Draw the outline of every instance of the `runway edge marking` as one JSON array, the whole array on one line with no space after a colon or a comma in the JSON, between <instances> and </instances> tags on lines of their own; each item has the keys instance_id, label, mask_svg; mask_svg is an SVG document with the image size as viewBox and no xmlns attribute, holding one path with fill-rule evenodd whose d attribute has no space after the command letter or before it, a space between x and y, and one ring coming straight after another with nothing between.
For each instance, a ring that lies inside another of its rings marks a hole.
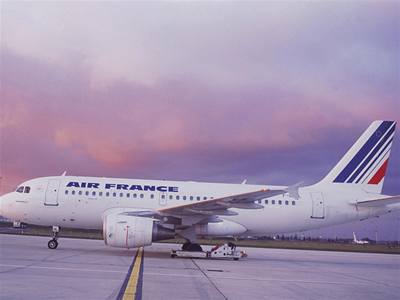
<instances>
[{"instance_id":1,"label":"runway edge marking","mask_svg":"<svg viewBox=\"0 0 400 300\"><path fill-rule=\"evenodd\" d=\"M143 272L143 255L144 251L142 246L137 251L133 261L129 269L126 277L118 295L116 300L126 300L128 299L141 300L142 296Z\"/></svg>"}]
</instances>

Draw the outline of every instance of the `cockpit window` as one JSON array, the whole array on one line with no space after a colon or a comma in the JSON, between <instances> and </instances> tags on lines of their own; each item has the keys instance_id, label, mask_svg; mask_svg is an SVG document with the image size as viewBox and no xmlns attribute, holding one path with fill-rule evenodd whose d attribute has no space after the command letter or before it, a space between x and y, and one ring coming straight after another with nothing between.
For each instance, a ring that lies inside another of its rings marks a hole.
<instances>
[{"instance_id":1,"label":"cockpit window","mask_svg":"<svg viewBox=\"0 0 400 300\"><path fill-rule=\"evenodd\" d=\"M16 192L21 193L23 193L24 188L25 187L21 186L17 188Z\"/></svg>"},{"instance_id":2,"label":"cockpit window","mask_svg":"<svg viewBox=\"0 0 400 300\"><path fill-rule=\"evenodd\" d=\"M25 186L24 193L29 193L30 191L30 187L29 186Z\"/></svg>"}]
</instances>

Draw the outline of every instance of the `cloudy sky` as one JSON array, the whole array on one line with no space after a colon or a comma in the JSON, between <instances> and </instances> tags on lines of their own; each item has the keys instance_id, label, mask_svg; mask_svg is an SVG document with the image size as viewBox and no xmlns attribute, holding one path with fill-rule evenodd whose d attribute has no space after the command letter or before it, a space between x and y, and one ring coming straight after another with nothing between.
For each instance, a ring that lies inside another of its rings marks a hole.
<instances>
[{"instance_id":1,"label":"cloudy sky","mask_svg":"<svg viewBox=\"0 0 400 300\"><path fill-rule=\"evenodd\" d=\"M374 119L400 120L400 1L300 2L22 2L1 1L1 13L1 191L10 191L20 182L34 177L61 174L65 169L69 174L78 175L227 182L240 182L246 177L250 183L275 184L312 183L323 177ZM388 194L400 194L400 143L395 141L393 148L384 190ZM392 232L390 238L399 237L400 213L380 220ZM355 226L358 231L371 225L359 221Z\"/></svg>"}]
</instances>

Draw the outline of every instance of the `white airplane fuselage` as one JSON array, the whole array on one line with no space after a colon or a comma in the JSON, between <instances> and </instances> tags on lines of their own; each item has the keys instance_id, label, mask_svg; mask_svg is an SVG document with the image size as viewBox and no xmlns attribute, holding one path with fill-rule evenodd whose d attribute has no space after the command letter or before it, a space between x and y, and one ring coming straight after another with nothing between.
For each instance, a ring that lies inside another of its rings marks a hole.
<instances>
[{"instance_id":1,"label":"white airplane fuselage","mask_svg":"<svg viewBox=\"0 0 400 300\"><path fill-rule=\"evenodd\" d=\"M31 224L49 226L56 225L62 227L92 229L102 229L102 215L110 209L149 210L156 210L164 207L177 206L187 203L200 202L209 199L244 193L262 189L281 189L286 187L243 184L224 184L192 182L143 180L90 177L57 176L38 178L24 182L21 186L30 187L29 193L12 192L3 196L1 202L1 214L9 219ZM221 216L221 219L232 221L245 227L247 232L237 234L252 235L261 235L308 230L377 216L400 208L398 204L390 206L375 208L359 208L353 204L360 200L384 195L371 195L362 190L343 185L329 185L325 187L320 185L298 188L299 197L295 198L285 194L257 201L264 207L260 209L231 209L239 214L232 216ZM71 182L76 185L70 187Z\"/></svg>"},{"instance_id":2,"label":"white airplane fuselage","mask_svg":"<svg viewBox=\"0 0 400 300\"><path fill-rule=\"evenodd\" d=\"M57 248L57 233L59 227L94 229L103 229L103 237L107 245L126 248L149 245L154 241L180 235L189 242L183 246L194 250L197 246L190 243L199 235L218 236L262 235L302 231L374 217L400 209L400 196L386 196L381 194L395 132L396 122L379 120L372 123L328 174L316 184L305 187L207 183L184 181L170 181L68 176L61 176L37 178L22 183L14 192L4 195L0 198L1 208L0 215L14 221L47 226L53 226L53 238L48 245L51 250Z\"/></svg>"}]
</instances>

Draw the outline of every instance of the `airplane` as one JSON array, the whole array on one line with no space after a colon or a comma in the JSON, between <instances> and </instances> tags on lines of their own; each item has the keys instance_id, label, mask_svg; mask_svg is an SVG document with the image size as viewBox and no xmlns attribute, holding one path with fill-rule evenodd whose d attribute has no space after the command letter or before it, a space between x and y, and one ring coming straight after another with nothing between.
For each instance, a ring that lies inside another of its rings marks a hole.
<instances>
[{"instance_id":1,"label":"airplane","mask_svg":"<svg viewBox=\"0 0 400 300\"><path fill-rule=\"evenodd\" d=\"M369 241L363 240L358 240L356 237L355 232L353 232L353 243L356 244L363 244L361 245L365 244L369 244Z\"/></svg>"},{"instance_id":2,"label":"airplane","mask_svg":"<svg viewBox=\"0 0 400 300\"><path fill-rule=\"evenodd\" d=\"M382 188L395 132L396 121L374 121L327 175L317 183L307 186L295 185L289 186L255 185L249 184L245 181L241 184L228 184L199 182L67 176L65 172L60 176L35 178L22 183L15 191L1 196L1 215L11 220L28 224L48 226L52 228L52 237L48 244L48 248L57 249L60 228L102 229L105 244L112 247L133 248L150 245L155 241L177 237L186 239L181 249L189 251L201 251L201 247L197 242L198 236L263 236L270 234L304 231L374 217L400 209L400 195L392 196L382 194Z\"/></svg>"}]
</instances>

